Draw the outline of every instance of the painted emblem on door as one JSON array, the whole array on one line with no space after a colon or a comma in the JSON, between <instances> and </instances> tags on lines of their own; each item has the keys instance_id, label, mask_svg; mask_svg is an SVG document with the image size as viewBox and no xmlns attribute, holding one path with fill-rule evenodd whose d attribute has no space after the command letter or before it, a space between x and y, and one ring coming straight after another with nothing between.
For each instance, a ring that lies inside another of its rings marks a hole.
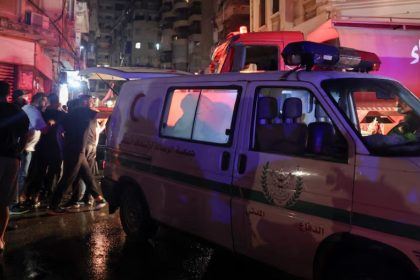
<instances>
[{"instance_id":1,"label":"painted emblem on door","mask_svg":"<svg viewBox=\"0 0 420 280\"><path fill-rule=\"evenodd\" d=\"M294 206L297 202L303 190L303 179L299 167L297 167L293 170L289 171L271 169L268 161L263 167L262 173L260 179L261 185L264 195L266 199L270 204L275 205L281 207L290 207Z\"/></svg>"}]
</instances>

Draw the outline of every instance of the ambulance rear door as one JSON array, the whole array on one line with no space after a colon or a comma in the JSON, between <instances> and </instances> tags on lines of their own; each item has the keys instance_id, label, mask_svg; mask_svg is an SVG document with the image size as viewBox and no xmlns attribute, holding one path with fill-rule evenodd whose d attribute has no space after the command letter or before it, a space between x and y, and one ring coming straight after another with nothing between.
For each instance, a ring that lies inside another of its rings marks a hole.
<instances>
[{"instance_id":1,"label":"ambulance rear door","mask_svg":"<svg viewBox=\"0 0 420 280\"><path fill-rule=\"evenodd\" d=\"M155 215L164 223L186 231L232 249L231 216L232 175L234 164L234 157L237 144L242 97L246 82L214 82L214 78L210 82L191 82L172 85L167 91L160 129L160 143L153 157L153 165L158 176L153 184L161 191L159 207L153 210Z\"/></svg>"}]
</instances>

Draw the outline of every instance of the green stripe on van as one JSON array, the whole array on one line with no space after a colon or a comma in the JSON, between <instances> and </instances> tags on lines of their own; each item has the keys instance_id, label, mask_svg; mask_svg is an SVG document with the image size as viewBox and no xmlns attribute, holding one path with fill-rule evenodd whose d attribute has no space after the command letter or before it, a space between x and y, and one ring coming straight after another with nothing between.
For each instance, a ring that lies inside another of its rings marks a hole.
<instances>
[{"instance_id":1,"label":"green stripe on van","mask_svg":"<svg viewBox=\"0 0 420 280\"><path fill-rule=\"evenodd\" d=\"M199 188L208 189L221 193L229 195L233 195L232 188L230 184L226 184L211 180L203 179L202 177L198 177L175 171L150 165L150 164L137 161L129 159L134 157L130 155L129 157L122 155L117 156L106 153L106 160L113 160L117 161L122 165L129 168L144 172L146 172L164 177L170 179L178 181L192 185Z\"/></svg>"},{"instance_id":2,"label":"green stripe on van","mask_svg":"<svg viewBox=\"0 0 420 280\"><path fill-rule=\"evenodd\" d=\"M320 217L327 219L349 224L350 222L350 212L346 210L321 205L303 201L298 201L295 205L290 207L285 207L290 210ZM238 189L238 191L244 199L259 202L265 204L271 204L266 198L262 192L248 189L240 188L242 187L232 186Z\"/></svg>"},{"instance_id":3,"label":"green stripe on van","mask_svg":"<svg viewBox=\"0 0 420 280\"><path fill-rule=\"evenodd\" d=\"M350 224L368 229L399 236L415 240L420 241L420 227L418 226L394 221L354 212L352 213L346 210L303 201L298 201L293 207L286 207L290 210L347 224ZM270 204L262 192L243 188L229 184L225 184L179 172L153 166L147 163L142 163L133 159L136 156L128 155L113 155L107 152L105 155L106 160L115 161L128 168L161 176L174 180L192 185L199 188L206 189L240 198L257 202L264 204Z\"/></svg>"},{"instance_id":4,"label":"green stripe on van","mask_svg":"<svg viewBox=\"0 0 420 280\"><path fill-rule=\"evenodd\" d=\"M382 218L367 215L358 213L353 213L352 218L352 224L361 227L390 234L399 236L420 241L420 227L415 225L393 221Z\"/></svg>"}]
</instances>

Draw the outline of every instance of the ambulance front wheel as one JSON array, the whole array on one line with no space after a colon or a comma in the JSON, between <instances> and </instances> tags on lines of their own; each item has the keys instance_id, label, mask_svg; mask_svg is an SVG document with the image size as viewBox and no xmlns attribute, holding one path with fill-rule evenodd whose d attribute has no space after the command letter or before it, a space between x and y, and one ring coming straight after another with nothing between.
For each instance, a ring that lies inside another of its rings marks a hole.
<instances>
[{"instance_id":1,"label":"ambulance front wheel","mask_svg":"<svg viewBox=\"0 0 420 280\"><path fill-rule=\"evenodd\" d=\"M133 186L127 186L123 192L121 196L120 213L120 219L124 230L128 237L139 240L145 240L151 237L155 234L157 228L155 223L150 216L150 213L145 199L143 195L139 189Z\"/></svg>"}]
</instances>

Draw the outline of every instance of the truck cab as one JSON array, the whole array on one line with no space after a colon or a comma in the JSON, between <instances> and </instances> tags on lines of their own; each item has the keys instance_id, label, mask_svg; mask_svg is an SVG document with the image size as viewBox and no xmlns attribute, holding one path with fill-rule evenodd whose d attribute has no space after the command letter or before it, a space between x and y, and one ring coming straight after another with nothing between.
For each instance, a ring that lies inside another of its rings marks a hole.
<instances>
[{"instance_id":1,"label":"truck cab","mask_svg":"<svg viewBox=\"0 0 420 280\"><path fill-rule=\"evenodd\" d=\"M254 32L248 33L244 27L241 27L239 32L233 32L228 35L226 40L220 43L213 52L211 62L209 66L209 72L217 74L229 72L247 72L270 71L277 71L286 70L286 67L282 59L281 54L285 46L289 43L304 40L304 35L300 32L289 31L275 32Z\"/></svg>"}]
</instances>

